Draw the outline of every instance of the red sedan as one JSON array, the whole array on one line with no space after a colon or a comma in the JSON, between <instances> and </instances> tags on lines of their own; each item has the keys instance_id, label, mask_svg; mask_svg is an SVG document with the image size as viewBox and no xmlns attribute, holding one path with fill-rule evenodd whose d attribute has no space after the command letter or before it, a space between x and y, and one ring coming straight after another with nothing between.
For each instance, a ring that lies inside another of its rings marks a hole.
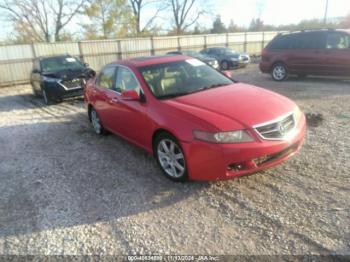
<instances>
[{"instance_id":1,"label":"red sedan","mask_svg":"<svg viewBox=\"0 0 350 262\"><path fill-rule=\"evenodd\" d=\"M84 94L90 120L96 134L102 134L109 131L144 149L155 156L159 165L165 176L175 181L194 180L223 180L255 172L281 163L299 150L303 142L305 130L305 117L296 104L285 97L258 87L236 82L198 60L184 56L165 56L159 57L137 58L113 63L105 66L97 76L89 81Z\"/></svg>"}]
</instances>

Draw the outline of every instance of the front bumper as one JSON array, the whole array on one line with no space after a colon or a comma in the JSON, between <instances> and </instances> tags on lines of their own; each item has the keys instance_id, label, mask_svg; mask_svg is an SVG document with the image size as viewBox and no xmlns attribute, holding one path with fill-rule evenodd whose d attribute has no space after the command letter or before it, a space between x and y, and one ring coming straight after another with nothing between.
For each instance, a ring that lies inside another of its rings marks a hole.
<instances>
[{"instance_id":1,"label":"front bumper","mask_svg":"<svg viewBox=\"0 0 350 262\"><path fill-rule=\"evenodd\" d=\"M44 87L48 96L51 100L58 100L71 97L82 96L83 94L84 87L68 89L62 86L57 82L46 82L45 84L44 82Z\"/></svg>"},{"instance_id":2,"label":"front bumper","mask_svg":"<svg viewBox=\"0 0 350 262\"><path fill-rule=\"evenodd\" d=\"M259 68L262 73L270 73L271 64L270 62L262 61L259 64Z\"/></svg>"},{"instance_id":3,"label":"front bumper","mask_svg":"<svg viewBox=\"0 0 350 262\"><path fill-rule=\"evenodd\" d=\"M293 137L288 140L278 141L270 141L259 139L253 142L237 144L213 144L195 140L189 143L181 143L186 157L186 162L190 179L195 180L224 180L249 174L280 164L292 156L299 151L302 145L306 128L306 123L304 115L297 126Z\"/></svg>"}]
</instances>

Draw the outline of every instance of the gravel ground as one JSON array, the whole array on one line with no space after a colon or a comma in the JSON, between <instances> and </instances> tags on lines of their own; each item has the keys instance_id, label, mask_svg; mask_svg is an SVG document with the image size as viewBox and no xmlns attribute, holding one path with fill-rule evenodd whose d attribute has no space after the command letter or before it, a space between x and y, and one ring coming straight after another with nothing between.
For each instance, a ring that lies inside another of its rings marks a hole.
<instances>
[{"instance_id":1,"label":"gravel ground","mask_svg":"<svg viewBox=\"0 0 350 262\"><path fill-rule=\"evenodd\" d=\"M141 150L114 136L98 137L92 132L81 100L72 100L48 107L32 96L29 86L0 88L0 254L95 254L99 255L134 254L271 254L350 254L350 138L348 134L350 125L350 80L315 78L300 79L294 78L282 83L273 82L268 76L259 73L256 64L247 68L232 72L238 80L258 85L283 94L293 99L306 112L322 113L325 119L322 125L308 130L304 146L300 153L282 165L253 175L228 181L203 183L193 182L182 184L174 183L164 178L151 157Z\"/></svg>"}]
</instances>

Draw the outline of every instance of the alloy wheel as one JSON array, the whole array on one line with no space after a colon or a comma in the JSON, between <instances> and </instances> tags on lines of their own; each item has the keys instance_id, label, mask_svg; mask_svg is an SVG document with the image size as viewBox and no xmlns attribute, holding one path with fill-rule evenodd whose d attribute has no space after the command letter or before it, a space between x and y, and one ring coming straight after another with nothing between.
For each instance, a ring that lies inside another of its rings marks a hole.
<instances>
[{"instance_id":1,"label":"alloy wheel","mask_svg":"<svg viewBox=\"0 0 350 262\"><path fill-rule=\"evenodd\" d=\"M49 102L46 91L44 90L46 89L43 89L42 94L43 94L43 98L46 105L49 105Z\"/></svg>"},{"instance_id":2,"label":"alloy wheel","mask_svg":"<svg viewBox=\"0 0 350 262\"><path fill-rule=\"evenodd\" d=\"M285 66L281 64L274 66L272 74L274 79L278 81L281 81L286 78L287 72L287 70Z\"/></svg>"},{"instance_id":3,"label":"alloy wheel","mask_svg":"<svg viewBox=\"0 0 350 262\"><path fill-rule=\"evenodd\" d=\"M230 67L229 66L227 61L223 61L221 64L221 65L222 70L226 70Z\"/></svg>"},{"instance_id":4,"label":"alloy wheel","mask_svg":"<svg viewBox=\"0 0 350 262\"><path fill-rule=\"evenodd\" d=\"M101 134L102 132L102 127L101 122L98 116L96 111L93 108L91 111L91 122L93 127L96 134Z\"/></svg>"},{"instance_id":5,"label":"alloy wheel","mask_svg":"<svg viewBox=\"0 0 350 262\"><path fill-rule=\"evenodd\" d=\"M172 178L178 179L179 178L183 177L186 171L185 159L183 153L181 149L173 140L167 138L163 138L165 139L160 140L157 147L157 156L160 164L163 170Z\"/></svg>"}]
</instances>

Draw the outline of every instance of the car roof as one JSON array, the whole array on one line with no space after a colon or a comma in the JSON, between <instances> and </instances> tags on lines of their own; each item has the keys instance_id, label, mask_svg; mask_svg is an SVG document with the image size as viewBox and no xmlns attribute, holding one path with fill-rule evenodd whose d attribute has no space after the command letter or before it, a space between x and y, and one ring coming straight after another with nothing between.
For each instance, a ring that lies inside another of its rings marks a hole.
<instances>
[{"instance_id":1,"label":"car roof","mask_svg":"<svg viewBox=\"0 0 350 262\"><path fill-rule=\"evenodd\" d=\"M67 57L72 57L71 55L67 54L59 54L61 55L56 55L44 56L40 56L34 59L40 60L43 60L52 58Z\"/></svg>"},{"instance_id":2,"label":"car roof","mask_svg":"<svg viewBox=\"0 0 350 262\"><path fill-rule=\"evenodd\" d=\"M350 33L350 29L309 29L311 30L306 30L294 31L286 32L278 34L280 36L294 35L303 34L310 34L319 33L336 32L343 32Z\"/></svg>"},{"instance_id":3,"label":"car roof","mask_svg":"<svg viewBox=\"0 0 350 262\"><path fill-rule=\"evenodd\" d=\"M192 59L194 58L182 55L164 55L160 56L156 56L138 57L120 61L116 61L110 64L114 65L112 64L118 65L116 64L127 65L137 67L141 67L151 65L161 64L166 63L179 61L183 61L188 59Z\"/></svg>"}]
</instances>

